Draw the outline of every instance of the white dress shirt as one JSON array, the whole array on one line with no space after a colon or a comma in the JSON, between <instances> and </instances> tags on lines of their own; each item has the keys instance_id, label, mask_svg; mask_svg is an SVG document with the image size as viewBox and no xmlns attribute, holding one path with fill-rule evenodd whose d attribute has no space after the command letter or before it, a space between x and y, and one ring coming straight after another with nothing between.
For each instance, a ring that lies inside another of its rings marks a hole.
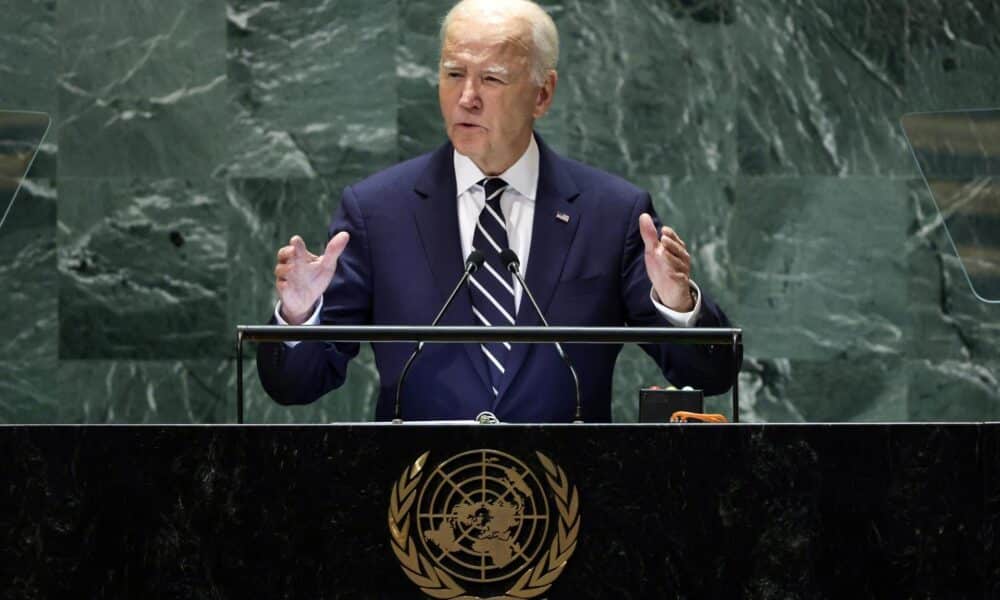
<instances>
[{"instance_id":1,"label":"white dress shirt","mask_svg":"<svg viewBox=\"0 0 1000 600\"><path fill-rule=\"evenodd\" d=\"M539 151L533 136L529 147L517 162L499 176L508 184L500 199L500 206L506 224L509 248L515 252L520 261L520 272L523 277L527 273L539 170ZM475 231L482 211L485 206L485 189L476 184L486 177L471 159L455 151L453 160L456 178L457 204L460 240L463 257L467 257L472 250ZM515 311L519 309L523 291L516 277L513 282L515 305Z\"/></svg>"},{"instance_id":2,"label":"white dress shirt","mask_svg":"<svg viewBox=\"0 0 1000 600\"><path fill-rule=\"evenodd\" d=\"M523 277L527 272L531 243L532 229L539 172L539 150L533 136L527 149L520 159L499 176L508 184L500 200L501 209L506 222L509 246L517 255L520 260L520 271ZM473 238L480 214L485 204L485 189L477 184L486 177L471 159L454 151L454 165L457 195L457 205L460 239L463 261L472 250ZM689 327L696 321L701 309L701 293L692 280L691 285L696 293L696 304L691 311L682 313L671 309L660 303L654 289L650 293L653 304L669 323L678 327ZM323 304L321 296L315 309L304 325L317 325ZM522 293L521 285L514 279L515 310L520 308ZM283 326L287 324L280 314L280 300L275 309L276 321ZM285 342L289 346L294 346L299 342Z\"/></svg>"}]
</instances>

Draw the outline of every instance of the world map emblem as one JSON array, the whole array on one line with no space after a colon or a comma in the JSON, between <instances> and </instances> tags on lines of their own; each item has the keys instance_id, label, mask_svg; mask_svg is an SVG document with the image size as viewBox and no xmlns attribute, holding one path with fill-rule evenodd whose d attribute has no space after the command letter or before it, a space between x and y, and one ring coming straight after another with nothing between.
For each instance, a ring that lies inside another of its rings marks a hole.
<instances>
[{"instance_id":1,"label":"world map emblem","mask_svg":"<svg viewBox=\"0 0 1000 600\"><path fill-rule=\"evenodd\" d=\"M388 515L392 547L406 576L430 597L447 599L502 598L533 598L547 591L562 572L575 549L580 525L578 490L569 482L562 468L540 452L536 452L538 473L521 460L507 453L489 449L479 449L456 454L428 469L429 453L425 452L406 468L392 490Z\"/></svg>"}]
</instances>

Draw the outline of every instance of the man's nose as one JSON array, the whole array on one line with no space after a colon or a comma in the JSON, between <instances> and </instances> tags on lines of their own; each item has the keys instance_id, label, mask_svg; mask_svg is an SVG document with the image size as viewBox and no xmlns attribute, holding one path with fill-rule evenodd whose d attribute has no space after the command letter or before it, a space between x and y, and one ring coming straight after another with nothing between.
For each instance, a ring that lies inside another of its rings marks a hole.
<instances>
[{"instance_id":1,"label":"man's nose","mask_svg":"<svg viewBox=\"0 0 1000 600\"><path fill-rule=\"evenodd\" d=\"M478 89L478 88L473 77L467 77L465 81L459 101L460 106L468 110L474 110L479 108L481 104L481 100Z\"/></svg>"}]
</instances>

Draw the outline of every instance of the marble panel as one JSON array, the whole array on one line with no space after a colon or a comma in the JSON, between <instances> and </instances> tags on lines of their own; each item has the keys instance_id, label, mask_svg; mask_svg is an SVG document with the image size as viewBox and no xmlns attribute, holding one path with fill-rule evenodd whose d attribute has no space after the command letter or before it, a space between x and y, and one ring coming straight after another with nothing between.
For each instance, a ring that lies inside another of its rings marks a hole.
<instances>
[{"instance_id":1,"label":"marble panel","mask_svg":"<svg viewBox=\"0 0 1000 600\"><path fill-rule=\"evenodd\" d=\"M574 9L574 3L558 0L541 0L540 3L552 18L560 34L560 57L557 66L558 76L555 95L549 111L535 123L535 130L553 150L565 156L579 160L586 160L571 147L569 129L572 92L563 77L571 68L574 59L566 55L567 37L572 29L569 16ZM600 164L594 166L607 170L607 166Z\"/></svg>"},{"instance_id":2,"label":"marble panel","mask_svg":"<svg viewBox=\"0 0 1000 600\"><path fill-rule=\"evenodd\" d=\"M900 422L909 420L909 392L913 383L906 368L906 361L898 356L878 356L863 355L841 357L828 361L793 361L792 366L795 376L788 390L788 401L794 403L804 416L806 422Z\"/></svg>"},{"instance_id":3,"label":"marble panel","mask_svg":"<svg viewBox=\"0 0 1000 600\"><path fill-rule=\"evenodd\" d=\"M222 160L224 149L226 62L223 0L196 0L182 3L114 0L103 2L58 2L59 73L58 94L60 120L57 124L61 147L60 172L68 176L113 176L195 177L208 176Z\"/></svg>"},{"instance_id":4,"label":"marble panel","mask_svg":"<svg viewBox=\"0 0 1000 600\"><path fill-rule=\"evenodd\" d=\"M906 89L905 110L911 112L983 108L997 108L998 100L995 91L1000 83L1000 40L995 36L996 23L1000 22L1000 6L994 0L974 0L958 3L941 0L909 2L907 9L906 63L905 67Z\"/></svg>"},{"instance_id":5,"label":"marble panel","mask_svg":"<svg viewBox=\"0 0 1000 600\"><path fill-rule=\"evenodd\" d=\"M361 0L316 3L308 5L238 0L229 3L226 18L227 27L230 124L230 144L224 174L243 177L311 177L336 174L349 165L363 165L371 171L395 163L397 101L395 68L393 57L397 18L397 2L372 3Z\"/></svg>"},{"instance_id":6,"label":"marble panel","mask_svg":"<svg viewBox=\"0 0 1000 600\"><path fill-rule=\"evenodd\" d=\"M727 242L737 302L729 314L734 321L751 332L746 339L747 353L761 358L828 359L843 354L898 355L904 348L906 279L903 252L909 215L905 185L899 181L881 178L798 178L740 178L734 183L736 199L730 221Z\"/></svg>"},{"instance_id":7,"label":"marble panel","mask_svg":"<svg viewBox=\"0 0 1000 600\"><path fill-rule=\"evenodd\" d=\"M56 28L56 2L52 0L1 0L0 13L5 16L0 23L0 73L4 82L0 89L0 110L28 110L54 114L57 110L55 95L59 45Z\"/></svg>"},{"instance_id":8,"label":"marble panel","mask_svg":"<svg viewBox=\"0 0 1000 600\"><path fill-rule=\"evenodd\" d=\"M958 257L952 253L942 254L941 260L943 267L948 273L944 280L950 283L951 289L947 298L947 313L951 317L964 346L964 350L973 361L1000 359L1000 305L983 302L974 294Z\"/></svg>"},{"instance_id":9,"label":"marble panel","mask_svg":"<svg viewBox=\"0 0 1000 600\"><path fill-rule=\"evenodd\" d=\"M735 174L737 166L735 127L738 93L733 52L732 15L727 2L693 4L685 2L654 3L632 2L580 2L567 4L562 23L562 53L561 86L566 98L566 147L570 156L627 177L642 174L692 175Z\"/></svg>"},{"instance_id":10,"label":"marble panel","mask_svg":"<svg viewBox=\"0 0 1000 600\"><path fill-rule=\"evenodd\" d=\"M58 321L57 316L58 281L56 266L56 191L52 181L47 179L28 179L21 188L0 232L0 282L4 282L3 291L0 295L0 361L30 361L56 357L57 350ZM5 202L0 202L0 216L7 207Z\"/></svg>"},{"instance_id":11,"label":"marble panel","mask_svg":"<svg viewBox=\"0 0 1000 600\"><path fill-rule=\"evenodd\" d=\"M881 524L886 512L896 508L888 505L886 499L893 474L891 460L891 436L887 427L865 426L841 426L825 431L826 435L809 436L810 444L824 468L825 476L821 478L817 491L819 509L825 516L817 527L825 543L818 548L816 561L827 577L827 586L823 589L831 597L877 598L891 595L892 583L888 580L897 573L886 573L887 563L885 553L891 544L881 538ZM846 565L839 559L847 554L852 557L853 565Z\"/></svg>"},{"instance_id":12,"label":"marble panel","mask_svg":"<svg viewBox=\"0 0 1000 600\"><path fill-rule=\"evenodd\" d=\"M228 386L232 364L226 361L151 361L61 360L55 382L59 399L52 422L62 423L111 424L164 424L223 423L236 421L236 398Z\"/></svg>"},{"instance_id":13,"label":"marble panel","mask_svg":"<svg viewBox=\"0 0 1000 600\"><path fill-rule=\"evenodd\" d=\"M942 222L941 216L923 180L910 180L912 210L914 214L912 232L907 242L908 309L911 325L907 354L915 358L968 361L975 363L1000 359L1000 307L982 301L975 296L952 242Z\"/></svg>"},{"instance_id":14,"label":"marble panel","mask_svg":"<svg viewBox=\"0 0 1000 600\"><path fill-rule=\"evenodd\" d=\"M741 418L749 422L897 422L908 420L908 375L903 359L897 356L877 356L864 355L840 357L828 360L768 359L745 359L741 382Z\"/></svg>"},{"instance_id":15,"label":"marble panel","mask_svg":"<svg viewBox=\"0 0 1000 600\"><path fill-rule=\"evenodd\" d=\"M433 0L401 3L399 9L399 35L395 53L396 78L398 93L398 160L404 160L432 150L447 140L438 100L438 66L440 54L439 28L443 17L454 3L449 0Z\"/></svg>"},{"instance_id":16,"label":"marble panel","mask_svg":"<svg viewBox=\"0 0 1000 600\"><path fill-rule=\"evenodd\" d=\"M732 448L739 455L733 458L735 464L729 475L716 484L720 490L717 505L719 516L731 541L746 549L746 563L728 565L735 580L741 583L739 592L733 595L752 598L787 597L815 597L821 594L823 565L807 558L822 551L823 541L821 535L823 520L820 489L823 481L815 440L808 440L787 430L761 428L748 431L742 444ZM725 582L719 588L730 588Z\"/></svg>"},{"instance_id":17,"label":"marble panel","mask_svg":"<svg viewBox=\"0 0 1000 600\"><path fill-rule=\"evenodd\" d=\"M0 360L0 423L13 424L59 423L63 415L60 406L62 402L60 391L55 384L59 365L54 356L31 358L27 360Z\"/></svg>"},{"instance_id":18,"label":"marble panel","mask_svg":"<svg viewBox=\"0 0 1000 600\"><path fill-rule=\"evenodd\" d=\"M56 26L56 3L52 0L0 0L0 14L6 16L0 23L0 111L11 110L44 112L53 120L58 118L58 104L56 100L56 85L59 61L59 42ZM14 203L37 202L39 197L55 198L55 186L56 168L56 127L51 125L27 175L29 182L20 192ZM7 197L0 200L0 218L7 207ZM10 215L3 229L9 228L14 217ZM20 211L34 212L39 209L19 207ZM7 259L0 253L0 264ZM2 238L4 234L0 233L0 244L4 243Z\"/></svg>"},{"instance_id":19,"label":"marble panel","mask_svg":"<svg viewBox=\"0 0 1000 600\"><path fill-rule=\"evenodd\" d=\"M917 421L1000 421L1000 361L972 361L950 360L934 361L926 360L912 361L908 364L909 377L911 382L908 403L909 408L906 420Z\"/></svg>"},{"instance_id":20,"label":"marble panel","mask_svg":"<svg viewBox=\"0 0 1000 600\"><path fill-rule=\"evenodd\" d=\"M762 359L745 355L739 379L740 387L740 419L744 422L799 423L804 421L804 417L798 407L789 398L786 390L792 379L790 359Z\"/></svg>"},{"instance_id":21,"label":"marble panel","mask_svg":"<svg viewBox=\"0 0 1000 600\"><path fill-rule=\"evenodd\" d=\"M982 593L984 581L979 567L982 559L979 531L983 521L977 453L980 437L980 426L865 425L856 428L840 427L828 429L825 436L810 437L823 468L820 505L825 518L819 534L824 541L814 559L828 575L826 590L834 591L833 597L893 597L901 594L910 597L978 597ZM839 559L849 547L853 566L847 566Z\"/></svg>"},{"instance_id":22,"label":"marble panel","mask_svg":"<svg viewBox=\"0 0 1000 600\"><path fill-rule=\"evenodd\" d=\"M220 181L161 180L153 182L113 179L63 179L60 183L63 194L59 207L58 233L60 358L168 358L221 357L230 351L233 338L225 331L226 245L224 190Z\"/></svg>"},{"instance_id":23,"label":"marble panel","mask_svg":"<svg viewBox=\"0 0 1000 600\"><path fill-rule=\"evenodd\" d=\"M980 426L924 426L912 424L893 428L890 433L889 462L891 469L884 504L888 509L883 511L876 524L880 550L894 575L893 588L923 589L928 597L938 596L977 597L982 593L984 581L981 574L982 559L953 561L954 556L982 556L981 529L984 518L982 472L979 462ZM928 494L928 489L941 492Z\"/></svg>"},{"instance_id":24,"label":"marble panel","mask_svg":"<svg viewBox=\"0 0 1000 600\"><path fill-rule=\"evenodd\" d=\"M735 3L735 44L739 57L737 72L742 84L738 120L739 167L742 175L796 174L801 175L891 175L912 173L912 166L898 121L906 104L903 45L906 28L906 0L791 0L771 1L759 0Z\"/></svg>"},{"instance_id":25,"label":"marble panel","mask_svg":"<svg viewBox=\"0 0 1000 600\"><path fill-rule=\"evenodd\" d=\"M940 231L942 223L938 219L935 224L927 224L912 235L907 243L907 253L908 299L907 310L911 325L906 334L910 341L907 353L914 358L951 359L963 359L969 356L962 331L952 313L954 304L951 299L955 294L970 293L967 281L960 275L956 280L955 271L950 264L957 259L944 233Z\"/></svg>"}]
</instances>

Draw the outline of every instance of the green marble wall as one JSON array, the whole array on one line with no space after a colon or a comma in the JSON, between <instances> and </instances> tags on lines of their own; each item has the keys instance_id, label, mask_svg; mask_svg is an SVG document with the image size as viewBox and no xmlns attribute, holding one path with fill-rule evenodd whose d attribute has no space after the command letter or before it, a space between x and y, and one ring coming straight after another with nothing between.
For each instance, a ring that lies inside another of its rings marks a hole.
<instances>
[{"instance_id":1,"label":"green marble wall","mask_svg":"<svg viewBox=\"0 0 1000 600\"><path fill-rule=\"evenodd\" d=\"M437 22L450 2L143 0L0 0L0 108L45 110L54 116L53 130L0 236L0 422L223 422L234 420L234 325L265 322L273 305L273 253L294 232L319 246L343 185L442 142L435 90ZM695 252L695 277L746 331L747 357L742 382L744 419L758 421L1000 419L1000 307L982 304L973 297L903 138L897 119L905 112L996 106L1000 83L1000 0L869 0L575 1L547 3L561 31L563 50L555 105L538 129L565 154L625 176L651 190L662 218L680 231ZM367 351L353 364L349 385L315 405L290 410L269 403L247 363L248 419L269 422L370 419L376 386L371 356ZM641 352L629 348L618 365L615 419L635 420L637 385L661 382Z\"/></svg>"}]
</instances>

